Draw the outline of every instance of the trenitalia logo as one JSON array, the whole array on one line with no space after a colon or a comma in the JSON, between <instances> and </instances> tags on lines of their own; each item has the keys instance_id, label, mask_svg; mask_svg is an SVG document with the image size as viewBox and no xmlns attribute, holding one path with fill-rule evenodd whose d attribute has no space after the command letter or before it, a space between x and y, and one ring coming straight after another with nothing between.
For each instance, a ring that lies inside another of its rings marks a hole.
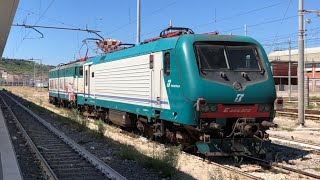
<instances>
[{"instance_id":1,"label":"trenitalia logo","mask_svg":"<svg viewBox=\"0 0 320 180\"><path fill-rule=\"evenodd\" d=\"M234 102L241 102L241 101L244 96L244 94L237 94L236 98L235 98Z\"/></svg>"}]
</instances>

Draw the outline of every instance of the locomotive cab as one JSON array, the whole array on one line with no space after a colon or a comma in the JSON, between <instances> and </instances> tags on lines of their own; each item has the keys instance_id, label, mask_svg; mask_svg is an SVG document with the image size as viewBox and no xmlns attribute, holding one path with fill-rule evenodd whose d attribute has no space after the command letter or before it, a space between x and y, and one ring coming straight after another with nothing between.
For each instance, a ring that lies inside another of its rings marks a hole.
<instances>
[{"instance_id":1,"label":"locomotive cab","mask_svg":"<svg viewBox=\"0 0 320 180\"><path fill-rule=\"evenodd\" d=\"M244 155L265 154L268 148L264 145L270 143L266 130L272 127L277 127L272 122L274 115L274 103L276 96L273 78L267 56L260 44L251 38L239 36L209 35L186 35L181 37L176 47L178 60L180 68L181 84L183 96L189 101L189 109L193 109L193 114L189 116L189 122L184 122L187 124L194 124L195 131L199 138L196 143L199 152L210 156L231 155L233 154Z\"/></svg>"}]
</instances>

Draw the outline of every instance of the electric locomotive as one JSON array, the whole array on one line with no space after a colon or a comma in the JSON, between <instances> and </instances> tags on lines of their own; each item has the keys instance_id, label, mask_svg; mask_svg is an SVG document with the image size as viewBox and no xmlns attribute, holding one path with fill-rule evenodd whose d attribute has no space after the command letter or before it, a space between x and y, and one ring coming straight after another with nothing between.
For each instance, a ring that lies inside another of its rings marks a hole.
<instances>
[{"instance_id":1,"label":"electric locomotive","mask_svg":"<svg viewBox=\"0 0 320 180\"><path fill-rule=\"evenodd\" d=\"M276 98L276 93L272 74L267 56L262 46L256 40L245 36L206 34L194 34L191 29L170 27L161 32L159 37L148 40L133 47L117 50L90 58L80 64L76 63L75 73L82 69L82 76L73 75L73 83L77 88L71 93L75 97L66 102L74 102L80 110L117 125L125 127L136 128L147 136L163 138L173 143L182 144L185 149L194 150L207 156L217 156L248 155L253 156L266 154L268 150L269 139L266 130L277 125L273 123L274 113L274 102ZM62 89L58 89L60 93L69 93ZM50 94L51 98L60 99L63 97L54 97ZM54 92L49 87L49 93ZM52 73L60 70L56 68Z\"/></svg>"}]
</instances>

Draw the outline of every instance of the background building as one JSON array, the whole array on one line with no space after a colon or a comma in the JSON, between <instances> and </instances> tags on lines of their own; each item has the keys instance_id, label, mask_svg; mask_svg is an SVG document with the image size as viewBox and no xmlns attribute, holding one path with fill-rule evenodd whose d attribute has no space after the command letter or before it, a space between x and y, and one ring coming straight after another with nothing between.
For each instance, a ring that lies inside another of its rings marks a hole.
<instances>
[{"instance_id":1,"label":"background building","mask_svg":"<svg viewBox=\"0 0 320 180\"><path fill-rule=\"evenodd\" d=\"M275 51L267 55L272 66L275 82L278 90L282 91L288 89L287 84L288 86L288 81L289 59L289 50L285 50L281 51ZM320 47L313 48L305 48L305 76L309 78L309 87L310 91L320 92ZM291 78L292 90L297 90L297 75L298 49L291 49Z\"/></svg>"}]
</instances>

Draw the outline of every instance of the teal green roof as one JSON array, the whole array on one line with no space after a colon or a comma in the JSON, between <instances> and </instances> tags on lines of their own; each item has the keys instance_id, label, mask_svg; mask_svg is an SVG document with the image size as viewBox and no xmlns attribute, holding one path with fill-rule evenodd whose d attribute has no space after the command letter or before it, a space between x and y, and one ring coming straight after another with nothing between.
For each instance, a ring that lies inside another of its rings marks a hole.
<instances>
[{"instance_id":1,"label":"teal green roof","mask_svg":"<svg viewBox=\"0 0 320 180\"><path fill-rule=\"evenodd\" d=\"M113 53L104 54L90 58L85 62L92 62L96 63L121 59L132 57L145 54L171 49L175 48L178 42L184 41L187 43L192 43L192 44L196 41L226 41L243 42L247 42L255 44L260 45L257 41L250 37L245 36L225 35L215 35L197 34L194 34L190 35L185 35L169 38L165 38L157 40L152 42L146 43L142 43L133 47L128 48L123 50L112 52Z\"/></svg>"}]
</instances>

